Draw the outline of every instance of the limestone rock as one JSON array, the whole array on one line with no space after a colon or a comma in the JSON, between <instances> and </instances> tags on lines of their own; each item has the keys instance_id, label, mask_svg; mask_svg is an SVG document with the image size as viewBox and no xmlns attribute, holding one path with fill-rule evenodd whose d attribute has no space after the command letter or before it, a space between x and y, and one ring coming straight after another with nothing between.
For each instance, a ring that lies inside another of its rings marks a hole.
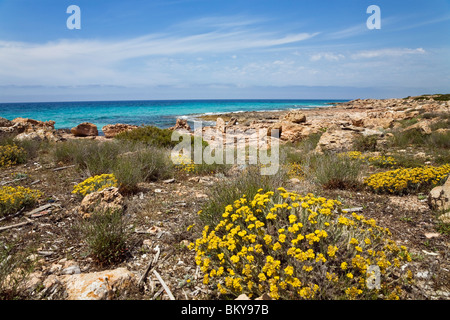
<instances>
[{"instance_id":1,"label":"limestone rock","mask_svg":"<svg viewBox=\"0 0 450 320\"><path fill-rule=\"evenodd\" d=\"M291 111L286 114L287 115L282 116L280 120L282 121L286 121L290 122L297 123L297 124L306 122L306 116L303 112L296 110L295 111Z\"/></svg>"},{"instance_id":2,"label":"limestone rock","mask_svg":"<svg viewBox=\"0 0 450 320\"><path fill-rule=\"evenodd\" d=\"M58 277L59 282L63 285L65 291L66 291L68 300L111 300L117 292L123 291L130 287L136 280L136 276L131 272L125 268L119 268L117 269L104 271L84 274L80 274L66 275Z\"/></svg>"},{"instance_id":3,"label":"limestone rock","mask_svg":"<svg viewBox=\"0 0 450 320\"><path fill-rule=\"evenodd\" d=\"M186 119L179 119L179 117L176 121L176 122L175 126L169 128L169 130L186 130L190 132L191 130L191 128L188 123Z\"/></svg>"},{"instance_id":4,"label":"limestone rock","mask_svg":"<svg viewBox=\"0 0 450 320\"><path fill-rule=\"evenodd\" d=\"M327 151L333 151L338 152L351 151L353 144L354 139L358 136L357 132L350 130L330 129L323 133L319 141L315 150L316 152L321 153Z\"/></svg>"},{"instance_id":5,"label":"limestone rock","mask_svg":"<svg viewBox=\"0 0 450 320\"><path fill-rule=\"evenodd\" d=\"M88 122L84 122L75 127L71 129L71 133L76 136L81 137L94 136L98 136L98 131L97 126L93 124Z\"/></svg>"},{"instance_id":6,"label":"limestone rock","mask_svg":"<svg viewBox=\"0 0 450 320\"><path fill-rule=\"evenodd\" d=\"M224 128L226 127L225 122L222 118L218 117L216 121L216 129L220 131L221 132L225 132L226 129Z\"/></svg>"},{"instance_id":7,"label":"limestone rock","mask_svg":"<svg viewBox=\"0 0 450 320\"><path fill-rule=\"evenodd\" d=\"M440 186L433 188L430 192L428 196L428 203L431 209L439 211L445 211L450 210L450 178L447 178L447 179L446 183L442 186Z\"/></svg>"},{"instance_id":8,"label":"limestone rock","mask_svg":"<svg viewBox=\"0 0 450 320\"><path fill-rule=\"evenodd\" d=\"M112 138L114 137L121 132L130 131L139 127L135 125L123 124L118 123L120 124L115 124L103 126L102 129L103 133L104 133L106 138Z\"/></svg>"},{"instance_id":9,"label":"limestone rock","mask_svg":"<svg viewBox=\"0 0 450 320\"><path fill-rule=\"evenodd\" d=\"M5 118L0 117L0 127L10 127L14 125L15 124L11 121Z\"/></svg>"},{"instance_id":10,"label":"limestone rock","mask_svg":"<svg viewBox=\"0 0 450 320\"><path fill-rule=\"evenodd\" d=\"M95 192L89 194L84 197L78 210L84 218L89 218L94 211L119 210L123 210L124 201L123 196L119 192L118 188L112 187Z\"/></svg>"}]
</instances>

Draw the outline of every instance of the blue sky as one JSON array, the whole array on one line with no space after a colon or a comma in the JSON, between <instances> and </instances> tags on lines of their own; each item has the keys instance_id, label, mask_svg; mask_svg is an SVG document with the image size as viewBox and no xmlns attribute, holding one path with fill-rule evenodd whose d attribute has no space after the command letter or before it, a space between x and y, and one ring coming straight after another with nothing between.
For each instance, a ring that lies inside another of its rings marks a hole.
<instances>
[{"instance_id":1,"label":"blue sky","mask_svg":"<svg viewBox=\"0 0 450 320\"><path fill-rule=\"evenodd\" d=\"M428 93L450 93L450 0L417 1L357 0L338 1L274 0L163 0L93 1L69 0L0 0L0 102L89 100L275 98L285 99L310 98L338 99L399 97ZM72 4L81 8L81 30L69 30L65 22L70 15L65 11ZM365 24L370 15L366 11L371 4L381 8L381 30L369 30Z\"/></svg>"}]
</instances>

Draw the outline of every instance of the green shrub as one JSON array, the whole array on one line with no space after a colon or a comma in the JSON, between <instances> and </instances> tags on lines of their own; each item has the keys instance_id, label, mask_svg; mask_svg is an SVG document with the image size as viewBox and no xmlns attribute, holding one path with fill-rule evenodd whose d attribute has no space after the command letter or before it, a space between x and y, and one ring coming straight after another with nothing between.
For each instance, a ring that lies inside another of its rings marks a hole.
<instances>
[{"instance_id":1,"label":"green shrub","mask_svg":"<svg viewBox=\"0 0 450 320\"><path fill-rule=\"evenodd\" d=\"M77 165L79 169L86 171L89 176L110 173L119 154L126 152L131 148L127 144L114 141L104 141L106 142L79 140L68 140L70 141L59 143L55 146L54 155L55 160L59 162L69 163L73 163Z\"/></svg>"},{"instance_id":2,"label":"green shrub","mask_svg":"<svg viewBox=\"0 0 450 320\"><path fill-rule=\"evenodd\" d=\"M393 147L405 148L412 145L421 146L425 145L426 139L426 134L422 133L420 129L412 129L408 130L402 131L397 131L393 132L393 136L391 139L391 143Z\"/></svg>"},{"instance_id":3,"label":"green shrub","mask_svg":"<svg viewBox=\"0 0 450 320\"><path fill-rule=\"evenodd\" d=\"M84 241L88 247L89 253L96 262L102 266L106 266L121 262L126 256L128 251L127 242L129 234L126 230L126 226L122 215L122 211L116 210L117 211L106 210L104 211L98 211L93 213L90 218L82 221L80 226L80 230Z\"/></svg>"},{"instance_id":4,"label":"green shrub","mask_svg":"<svg viewBox=\"0 0 450 320\"><path fill-rule=\"evenodd\" d=\"M376 151L377 145L377 136L375 135L366 136L360 135L354 140L353 145L356 151L365 152L372 152Z\"/></svg>"},{"instance_id":5,"label":"green shrub","mask_svg":"<svg viewBox=\"0 0 450 320\"><path fill-rule=\"evenodd\" d=\"M244 194L248 197L253 197L261 187L264 191L275 190L283 184L288 178L287 171L281 167L275 175L261 175L261 168L256 165L249 165L236 177L231 178L213 186L208 191L209 198L207 202L203 205L200 217L206 224L215 223L220 219L224 207L237 198Z\"/></svg>"},{"instance_id":6,"label":"green shrub","mask_svg":"<svg viewBox=\"0 0 450 320\"><path fill-rule=\"evenodd\" d=\"M157 127L151 126L145 126L129 131L123 132L115 136L116 139L142 143L159 147L168 148L172 148L176 146L181 140L172 141L172 136L174 131L167 129L162 129ZM191 143L194 146L194 137L190 135ZM204 147L208 145L205 141L202 140L202 146Z\"/></svg>"},{"instance_id":7,"label":"green shrub","mask_svg":"<svg viewBox=\"0 0 450 320\"><path fill-rule=\"evenodd\" d=\"M303 171L308 179L325 189L357 189L360 185L360 174L362 165L361 161L356 161L348 157L340 157L335 154L311 154L303 164Z\"/></svg>"},{"instance_id":8,"label":"green shrub","mask_svg":"<svg viewBox=\"0 0 450 320\"><path fill-rule=\"evenodd\" d=\"M23 291L24 280L31 274L37 262L28 258L33 253L34 249L32 248L28 248L24 250L19 240L14 243L6 243L0 242L0 300L26 299L25 293Z\"/></svg>"},{"instance_id":9,"label":"green shrub","mask_svg":"<svg viewBox=\"0 0 450 320\"><path fill-rule=\"evenodd\" d=\"M112 171L118 182L121 192L131 193L137 190L137 184L141 182L152 181L169 178L173 172L173 164L171 163L168 150L162 149L152 146L144 146L135 151L120 155L116 160L115 164Z\"/></svg>"}]
</instances>

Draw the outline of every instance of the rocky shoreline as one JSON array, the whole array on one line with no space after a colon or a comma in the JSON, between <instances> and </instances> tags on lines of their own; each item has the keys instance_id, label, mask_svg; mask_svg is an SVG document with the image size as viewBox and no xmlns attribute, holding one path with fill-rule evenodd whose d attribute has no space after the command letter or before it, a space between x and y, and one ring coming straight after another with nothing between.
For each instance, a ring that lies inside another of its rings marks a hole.
<instances>
[{"instance_id":1,"label":"rocky shoreline","mask_svg":"<svg viewBox=\"0 0 450 320\"><path fill-rule=\"evenodd\" d=\"M119 188L109 188L90 194L81 199L72 194L73 186L90 176L73 165L56 162L49 149L45 149L42 158L34 158L26 163L0 169L1 184L38 188L45 196L35 208L0 218L0 241L26 239L20 243L24 252L39 238L37 250L28 258L38 261L39 265L21 285L20 290L28 299L181 299L218 299L217 292L204 283L199 267L195 265L195 253L186 247L199 236L188 230L198 223L198 212L212 196L210 189L231 179L239 179L243 169L234 166L229 172L197 174L190 172L177 173L173 178L140 183L135 194L120 194ZM201 134L206 142L215 145L217 132L231 134L234 138L252 137L257 129L278 129L281 143L295 150L303 142L315 135L320 137L311 152L319 154L330 152L336 153L354 150L354 141L359 138L374 137L378 146L386 146L397 130L401 132L415 131L423 135L448 134L450 126L435 126L450 114L450 101L438 101L428 97L410 97L405 99L365 100L360 99L323 108L304 109L268 112L246 112L199 117L206 121L215 121L215 125L203 127L195 132L184 119L180 119L169 129L193 135ZM396 243L411 247L414 259L406 265L412 269L416 280L414 288L406 293L408 299L450 299L450 259L449 255L450 235L446 232L436 232L437 228L450 220L439 220L438 213L448 211L450 200L450 180L424 194L388 195L363 190L327 189L312 189L311 182L293 178L285 182L286 189L302 192L320 192L322 196L341 200L350 208L378 221L380 225L389 227ZM98 266L86 252L74 230L80 219L89 219L91 206L97 203L123 208L131 238L126 260L111 267ZM44 122L20 118L10 121L0 117L0 137L11 136L14 141L45 141L52 145L64 144L71 140L96 140L100 143L111 141L118 133L138 128L125 124L113 124L102 128L106 136L100 136L94 124L84 123L69 130L55 130L53 121ZM394 152L407 158L416 158L421 165L429 164L434 158L410 145ZM379 168L370 165L365 173L380 172ZM380 150L368 154L379 155ZM383 149L383 154L393 151Z\"/></svg>"}]
</instances>

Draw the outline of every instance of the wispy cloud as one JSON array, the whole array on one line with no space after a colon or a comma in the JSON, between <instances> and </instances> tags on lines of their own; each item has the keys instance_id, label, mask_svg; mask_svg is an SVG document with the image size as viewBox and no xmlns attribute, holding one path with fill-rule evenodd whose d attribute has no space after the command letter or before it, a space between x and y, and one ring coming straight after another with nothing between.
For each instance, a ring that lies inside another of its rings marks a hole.
<instances>
[{"instance_id":1,"label":"wispy cloud","mask_svg":"<svg viewBox=\"0 0 450 320\"><path fill-rule=\"evenodd\" d=\"M426 52L423 48L409 49L411 48L387 48L389 49L384 49L364 51L358 52L354 54L350 55L352 59L366 59L384 57L398 57L406 55L423 54L427 53Z\"/></svg>"},{"instance_id":2,"label":"wispy cloud","mask_svg":"<svg viewBox=\"0 0 450 320\"><path fill-rule=\"evenodd\" d=\"M337 54L326 52L324 53L320 53L314 54L310 57L310 61L314 61L313 62L321 60L334 61L338 61L346 58L345 57L343 54Z\"/></svg>"},{"instance_id":3,"label":"wispy cloud","mask_svg":"<svg viewBox=\"0 0 450 320\"><path fill-rule=\"evenodd\" d=\"M109 40L61 40L41 44L21 42L0 41L0 84L25 84L39 83L58 80L64 83L95 81L100 80L104 83L122 74L131 73L128 69L119 67L134 60L133 67L137 67L142 59L167 57L179 55L189 59L189 55L208 54L234 54L246 50L273 48L290 44L294 44L315 37L318 33L292 33L256 31L248 28L234 28L238 25L233 23L233 28L225 28L224 23L231 20L218 21L222 28L206 32L183 35L176 33L158 33L122 40L113 41Z\"/></svg>"}]
</instances>

